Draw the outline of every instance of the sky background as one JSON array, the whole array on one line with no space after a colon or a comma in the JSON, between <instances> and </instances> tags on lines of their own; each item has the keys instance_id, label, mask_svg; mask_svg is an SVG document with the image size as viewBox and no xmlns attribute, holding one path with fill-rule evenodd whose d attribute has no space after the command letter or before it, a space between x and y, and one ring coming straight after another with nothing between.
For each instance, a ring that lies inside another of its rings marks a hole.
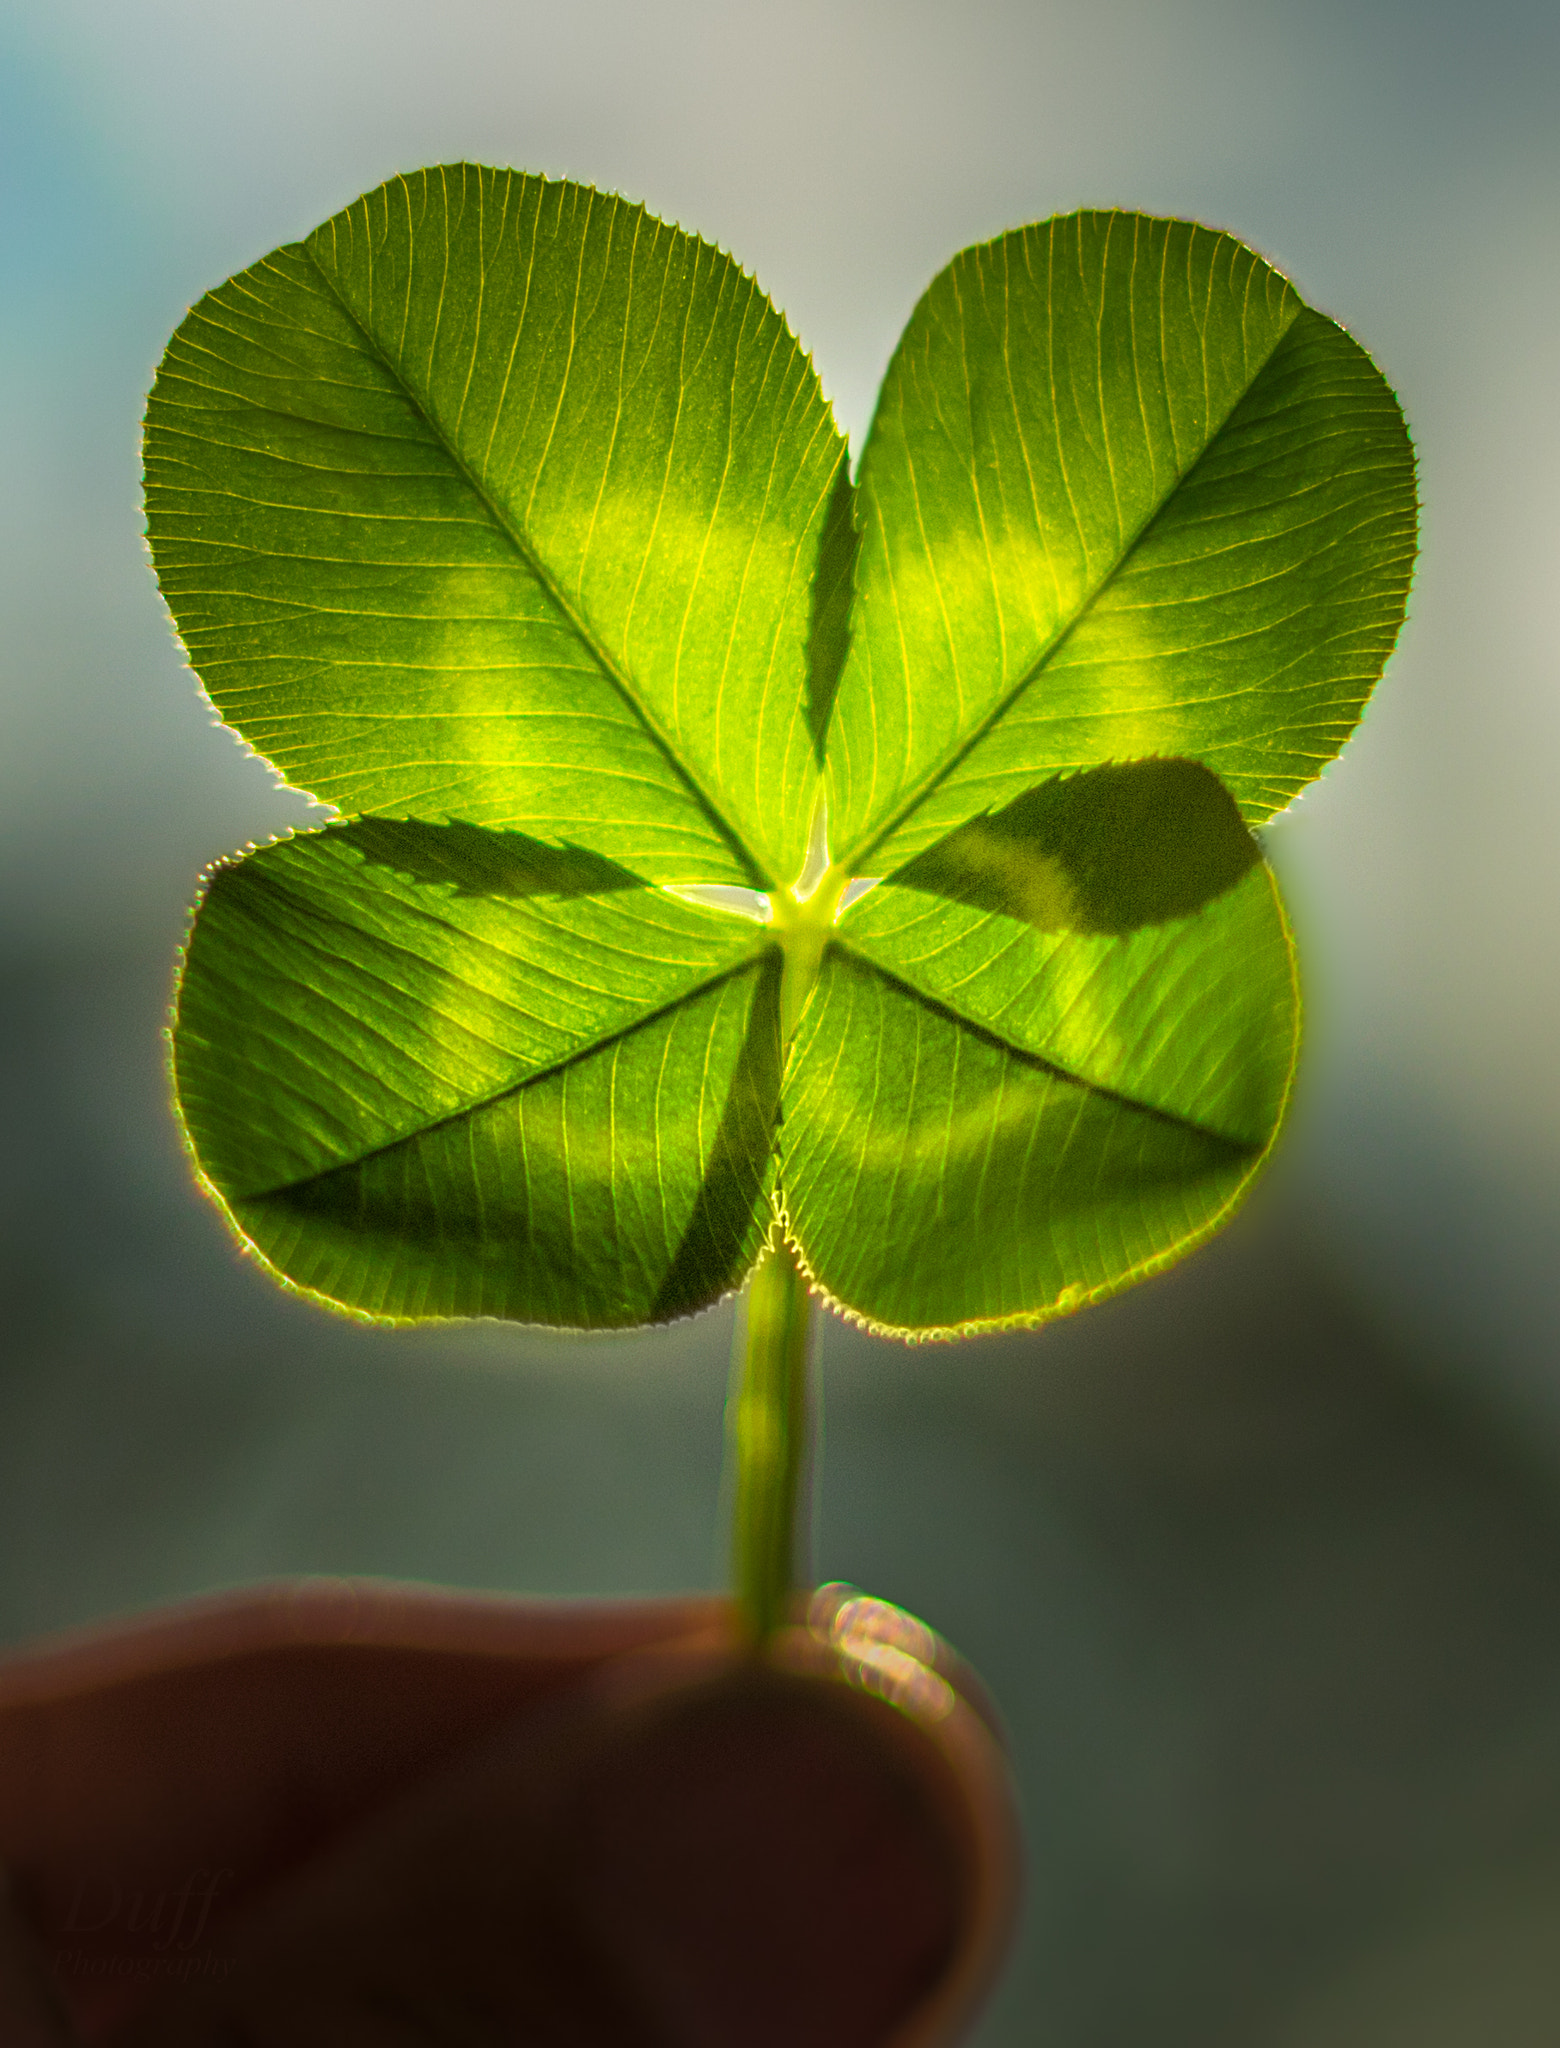
<instances>
[{"instance_id":1,"label":"sky background","mask_svg":"<svg viewBox=\"0 0 1560 2048\"><path fill-rule=\"evenodd\" d=\"M1536 0L567 0L48 0L0 0L0 939L4 1316L19 1356L0 1387L0 1637L268 1571L369 1569L562 1593L713 1582L724 1313L666 1335L592 1348L480 1331L416 1340L354 1330L279 1297L236 1258L186 1184L163 1100L158 1030L195 877L204 863L310 815L209 718L168 632L140 537L138 422L160 350L193 299L398 170L461 157L583 179L619 191L731 250L788 313L857 447L889 352L920 291L960 246L1081 204L1185 215L1238 233L1363 342L1399 392L1419 449L1424 545L1405 633L1359 735L1267 839L1298 924L1307 993L1308 1044L1291 1134L1252 1214L1181 1273L1040 1337L907 1354L830 1327L821 1561L928 1615L977 1659L1009 1714L1031 1830L1033 1881L1021 1955L982 2039L1069 2048L1549 2047L1560 1997L1545 1940L1560 1891L1560 909L1560 10ZM1549 1985L1499 2017L1448 1979L1465 1943L1465 1987Z\"/></svg>"}]
</instances>

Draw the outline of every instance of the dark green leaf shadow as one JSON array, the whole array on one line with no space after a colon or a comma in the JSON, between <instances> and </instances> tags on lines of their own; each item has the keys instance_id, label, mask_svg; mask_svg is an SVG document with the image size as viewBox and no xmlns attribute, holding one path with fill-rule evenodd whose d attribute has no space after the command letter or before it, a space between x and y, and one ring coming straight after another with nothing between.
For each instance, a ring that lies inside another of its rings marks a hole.
<instances>
[{"instance_id":1,"label":"dark green leaf shadow","mask_svg":"<svg viewBox=\"0 0 1560 2048\"><path fill-rule=\"evenodd\" d=\"M556 847L516 831L494 830L461 823L434 824L411 820L365 818L332 829L346 833L367 863L386 867L420 882L453 886L459 895L491 897L580 896L645 887L643 880L611 860L577 847Z\"/></svg>"},{"instance_id":2,"label":"dark green leaf shadow","mask_svg":"<svg viewBox=\"0 0 1560 2048\"><path fill-rule=\"evenodd\" d=\"M824 764L827 731L849 643L849 620L858 537L854 516L854 490L847 462L842 458L826 512L812 588L811 609L807 647L806 717L816 762L821 772Z\"/></svg>"},{"instance_id":3,"label":"dark green leaf shadow","mask_svg":"<svg viewBox=\"0 0 1560 2048\"><path fill-rule=\"evenodd\" d=\"M1090 769L1046 783L992 814L970 821L894 875L897 884L1025 921L1041 931L1119 934L1189 916L1233 886L1262 856L1223 783L1202 765L1184 759L1151 759Z\"/></svg>"},{"instance_id":4,"label":"dark green leaf shadow","mask_svg":"<svg viewBox=\"0 0 1560 2048\"><path fill-rule=\"evenodd\" d=\"M716 1136L687 1226L661 1282L649 1315L657 1323L699 1310L742 1283L741 1256L750 1236L755 1212L765 1194L780 1113L782 1061L780 1014L781 958L775 950L760 964L742 1049L734 1069Z\"/></svg>"}]
</instances>

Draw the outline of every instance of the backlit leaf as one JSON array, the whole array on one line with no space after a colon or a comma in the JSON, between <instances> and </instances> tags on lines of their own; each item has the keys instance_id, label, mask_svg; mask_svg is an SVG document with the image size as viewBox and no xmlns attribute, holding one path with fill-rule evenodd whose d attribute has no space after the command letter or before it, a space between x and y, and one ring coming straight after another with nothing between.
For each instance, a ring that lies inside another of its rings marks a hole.
<instances>
[{"instance_id":1,"label":"backlit leaf","mask_svg":"<svg viewBox=\"0 0 1560 2048\"><path fill-rule=\"evenodd\" d=\"M627 203L569 184L461 165L396 179L201 300L170 344L147 414L148 525L159 576L191 658L222 715L291 779L353 815L218 868L198 910L181 982L173 1059L180 1112L203 1180L241 1239L286 1281L348 1311L398 1320L475 1314L604 1329L688 1313L740 1285L778 1219L826 1294L877 1327L945 1334L1063 1314L1165 1266L1227 1218L1274 1143L1289 1095L1299 1028L1292 943L1253 831L1336 754L1401 621L1414 544L1413 458L1394 398L1359 346L1232 237L1128 214L1077 214L963 253L931 287L893 358L856 487L811 367L768 300L727 257ZM831 864L812 906L793 899L826 786ZM886 877L828 922L846 880Z\"/></svg>"},{"instance_id":2,"label":"backlit leaf","mask_svg":"<svg viewBox=\"0 0 1560 2048\"><path fill-rule=\"evenodd\" d=\"M1412 453L1394 397L1361 348L1234 238L1181 222L1087 212L1018 230L957 256L918 305L890 365L861 467L854 631L829 742L831 820L843 859L883 875L963 822L1062 772L1153 755L1188 757L1216 772L1250 823L1268 820L1331 760L1353 728L1401 625L1416 530Z\"/></svg>"},{"instance_id":3,"label":"backlit leaf","mask_svg":"<svg viewBox=\"0 0 1560 2048\"><path fill-rule=\"evenodd\" d=\"M654 880L789 883L801 867L816 775L805 704L813 560L844 450L811 368L772 305L727 256L627 204L575 185L460 165L395 179L202 299L171 341L147 409L147 521L158 576L191 658L221 714L295 783L347 811L501 826L596 849Z\"/></svg>"},{"instance_id":4,"label":"backlit leaf","mask_svg":"<svg viewBox=\"0 0 1560 2048\"><path fill-rule=\"evenodd\" d=\"M205 1176L240 1232L288 1279L347 1308L392 1319L480 1314L595 1326L634 1324L687 1310L737 1285L758 1251L778 1103L777 974L750 925L683 903L600 860L470 828L368 820L272 845L214 876L188 949L174 1056L179 1100Z\"/></svg>"}]
</instances>

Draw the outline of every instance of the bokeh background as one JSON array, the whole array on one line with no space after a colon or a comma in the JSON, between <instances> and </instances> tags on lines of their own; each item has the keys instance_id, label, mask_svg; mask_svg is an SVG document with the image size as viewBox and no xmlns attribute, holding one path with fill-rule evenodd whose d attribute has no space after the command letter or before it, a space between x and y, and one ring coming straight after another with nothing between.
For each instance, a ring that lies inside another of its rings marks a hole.
<instances>
[{"instance_id":1,"label":"bokeh background","mask_svg":"<svg viewBox=\"0 0 1560 2048\"><path fill-rule=\"evenodd\" d=\"M829 1325L817 1564L923 1613L980 1665L1007 1713L1030 1835L1031 1881L1019 1952L979 2040L1051 2048L1548 2048L1560 2034L1560 913L1560 10L1537 0L233 0L10 0L0 11L0 693L0 1084L6 1107L0 1182L0 1640L278 1571L368 1571L543 1593L631 1592L721 1583L717 1468L730 1310L646 1338L586 1344L477 1326L430 1336L367 1332L285 1300L241 1262L187 1183L164 1101L160 1033L187 900L205 861L309 815L206 714L173 645L145 563L138 504L138 416L163 341L198 294L396 170L465 156L617 188L735 251L788 312L858 446L887 354L920 289L960 245L1082 203L1189 215L1239 232L1365 342L1400 391L1420 448L1425 545L1408 628L1373 709L1343 759L1268 835L1302 933L1310 1039L1293 1132L1263 1192L1224 1238L1177 1273L1076 1322L1028 1337L908 1351Z\"/></svg>"}]
</instances>

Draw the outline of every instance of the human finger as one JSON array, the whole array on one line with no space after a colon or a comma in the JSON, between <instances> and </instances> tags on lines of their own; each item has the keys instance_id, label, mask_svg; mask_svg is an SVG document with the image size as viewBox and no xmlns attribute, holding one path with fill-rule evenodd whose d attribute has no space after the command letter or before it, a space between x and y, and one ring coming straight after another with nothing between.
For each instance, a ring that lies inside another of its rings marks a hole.
<instances>
[{"instance_id":1,"label":"human finger","mask_svg":"<svg viewBox=\"0 0 1560 2048\"><path fill-rule=\"evenodd\" d=\"M125 2048L205 2048L240 2038L261 2048L428 2048L431 2043L632 2048L684 2041L696 2048L790 2048L798 2039L826 2048L949 2039L999 1952L1013 1890L1014 1836L1005 1767L989 1730L934 1667L902 1650L873 1665L862 1629L849 1654L818 1628L791 1630L763 1657L691 1648L615 1659L573 1692L536 1709L404 1797L223 1930L224 1972L165 1996L126 2037Z\"/></svg>"},{"instance_id":2,"label":"human finger","mask_svg":"<svg viewBox=\"0 0 1560 2048\"><path fill-rule=\"evenodd\" d=\"M421 1775L534 1704L569 1687L604 1659L662 1641L728 1639L727 1606L709 1598L607 1603L528 1602L374 1581L312 1580L257 1587L97 1627L0 1658L0 1846L73 2018L93 2039L162 1985L190 1974L214 1924Z\"/></svg>"},{"instance_id":3,"label":"human finger","mask_svg":"<svg viewBox=\"0 0 1560 2048\"><path fill-rule=\"evenodd\" d=\"M0 2041L7 2048L80 2048L55 1986L38 1953L35 1939L16 1911L8 1873L0 1865Z\"/></svg>"}]
</instances>

